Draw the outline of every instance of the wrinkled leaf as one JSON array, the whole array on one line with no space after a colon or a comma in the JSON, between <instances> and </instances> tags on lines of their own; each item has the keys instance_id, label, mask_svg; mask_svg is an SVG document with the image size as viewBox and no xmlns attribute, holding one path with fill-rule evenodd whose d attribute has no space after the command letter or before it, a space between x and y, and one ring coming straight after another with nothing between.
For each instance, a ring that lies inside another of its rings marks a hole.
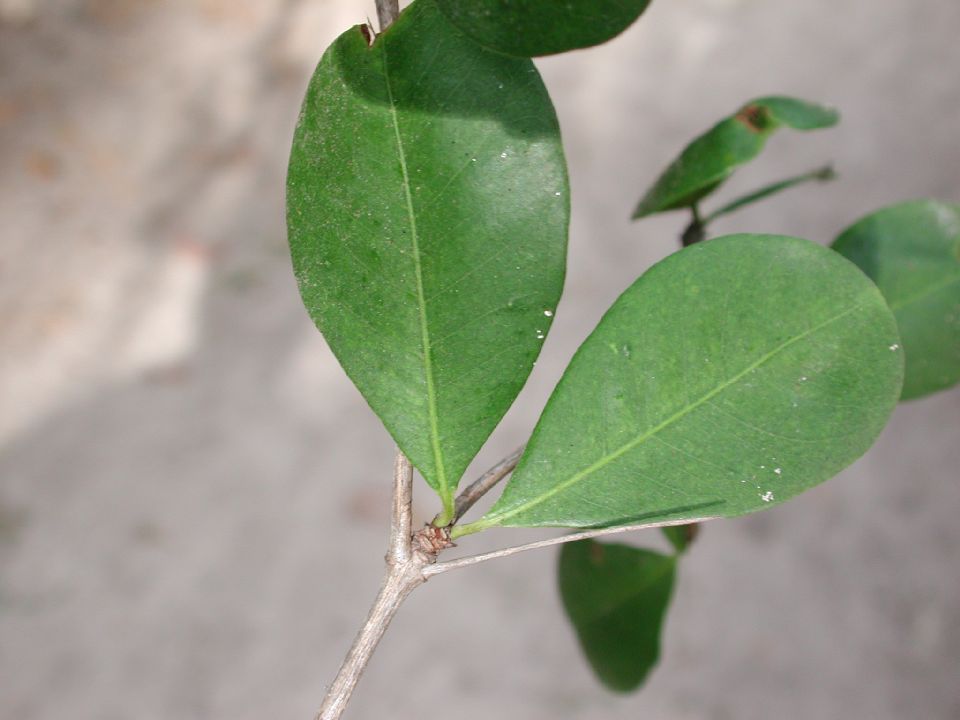
<instances>
[{"instance_id":1,"label":"wrinkled leaf","mask_svg":"<svg viewBox=\"0 0 960 720\"><path fill-rule=\"evenodd\" d=\"M656 213L691 206L717 189L741 165L759 155L771 135L782 126L804 131L826 128L835 125L839 118L837 111L799 99L774 96L756 99L746 104L735 114L721 121L686 147L681 154L660 176L635 209L632 218L637 219Z\"/></svg>"},{"instance_id":2,"label":"wrinkled leaf","mask_svg":"<svg viewBox=\"0 0 960 720\"><path fill-rule=\"evenodd\" d=\"M622 32L640 16L649 4L649 0L515 0L435 0L450 21L477 42L490 49L513 56L530 57L554 54L604 43Z\"/></svg>"},{"instance_id":3,"label":"wrinkled leaf","mask_svg":"<svg viewBox=\"0 0 960 720\"><path fill-rule=\"evenodd\" d=\"M960 204L923 200L893 205L867 216L843 232L833 244L833 248L855 263L874 280L886 298L897 320L905 354L906 372L901 399L911 399L953 386L960 380Z\"/></svg>"},{"instance_id":4,"label":"wrinkled leaf","mask_svg":"<svg viewBox=\"0 0 960 720\"><path fill-rule=\"evenodd\" d=\"M288 176L288 225L293 264L304 304L342 365L404 452L444 500L447 511L458 479L520 390L540 350L562 289L568 217L568 188L556 117L533 63L488 52L451 28L431 3L420 1L405 11L369 48L361 27L346 31L325 54L310 84L294 140Z\"/></svg>"},{"instance_id":5,"label":"wrinkled leaf","mask_svg":"<svg viewBox=\"0 0 960 720\"><path fill-rule=\"evenodd\" d=\"M575 629L583 651L600 680L611 689L622 692L633 690L641 684L659 660L661 631L674 584L676 564L675 557L622 545L585 540L564 545L561 551L558 571L560 591L564 607Z\"/></svg>"},{"instance_id":6,"label":"wrinkled leaf","mask_svg":"<svg viewBox=\"0 0 960 720\"><path fill-rule=\"evenodd\" d=\"M591 526L743 514L778 504L838 473L869 447L887 420L900 392L903 363L895 321L876 286L854 266L836 253L808 241L778 236L736 235L691 246L658 263L621 295L577 352L547 404L523 456L501 496L484 518L459 530L462 535L492 526Z\"/></svg>"}]
</instances>

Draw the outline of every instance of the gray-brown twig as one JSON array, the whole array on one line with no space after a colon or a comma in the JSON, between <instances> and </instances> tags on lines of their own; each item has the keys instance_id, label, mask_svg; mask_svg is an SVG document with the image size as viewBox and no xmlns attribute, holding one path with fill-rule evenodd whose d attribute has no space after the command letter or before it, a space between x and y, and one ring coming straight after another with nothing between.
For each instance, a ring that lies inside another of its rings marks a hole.
<instances>
[{"instance_id":1,"label":"gray-brown twig","mask_svg":"<svg viewBox=\"0 0 960 720\"><path fill-rule=\"evenodd\" d=\"M423 573L428 578L447 571L477 564L490 560L505 557L527 551L585 539L617 534L633 531L703 522L719 518L712 516L700 518L664 521L650 523L594 529L563 536L506 548L477 555L434 564L424 568Z\"/></svg>"},{"instance_id":2,"label":"gray-brown twig","mask_svg":"<svg viewBox=\"0 0 960 720\"><path fill-rule=\"evenodd\" d=\"M492 488L513 471L524 451L524 446L520 446L489 469L479 478L464 489L455 500L454 515L450 524L457 523L469 509Z\"/></svg>"},{"instance_id":3,"label":"gray-brown twig","mask_svg":"<svg viewBox=\"0 0 960 720\"><path fill-rule=\"evenodd\" d=\"M408 562L411 556L412 515L412 495L413 473L412 464L398 448L395 459L390 536L387 562L398 565Z\"/></svg>"},{"instance_id":4,"label":"gray-brown twig","mask_svg":"<svg viewBox=\"0 0 960 720\"><path fill-rule=\"evenodd\" d=\"M400 605L413 590L436 574L527 551L583 539L623 533L630 531L707 521L715 518L707 517L690 520L675 520L589 530L436 564L437 555L451 545L448 529L428 525L411 536L412 467L408 459L398 450L395 465L390 540L386 560L387 571L382 586L363 626L357 635L336 677L328 690L317 716L317 720L339 720L378 643L381 639ZM474 499L468 506L511 471L523 450L519 449L498 463L473 484L478 489L468 495Z\"/></svg>"},{"instance_id":5,"label":"gray-brown twig","mask_svg":"<svg viewBox=\"0 0 960 720\"><path fill-rule=\"evenodd\" d=\"M427 580L422 569L436 558L413 548L411 535L412 465L398 448L395 461L392 508L389 545L386 557L386 573L382 586L363 626L358 633L336 677L329 687L316 720L337 720L345 708L376 647L400 605L414 588Z\"/></svg>"},{"instance_id":6,"label":"gray-brown twig","mask_svg":"<svg viewBox=\"0 0 960 720\"><path fill-rule=\"evenodd\" d=\"M380 31L383 32L397 17L399 13L399 0L376 0L376 6Z\"/></svg>"}]
</instances>

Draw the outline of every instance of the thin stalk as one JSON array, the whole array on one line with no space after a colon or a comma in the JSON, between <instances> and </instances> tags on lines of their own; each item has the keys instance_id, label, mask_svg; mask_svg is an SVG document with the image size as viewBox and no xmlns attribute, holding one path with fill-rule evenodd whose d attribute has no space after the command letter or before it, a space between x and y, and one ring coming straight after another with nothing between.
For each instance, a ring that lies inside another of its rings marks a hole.
<instances>
[{"instance_id":1,"label":"thin stalk","mask_svg":"<svg viewBox=\"0 0 960 720\"><path fill-rule=\"evenodd\" d=\"M464 489L456 498L453 517L449 524L456 524L473 505L502 480L513 471L524 451L525 446L521 446L500 460L480 477ZM432 522L435 526L440 518L439 514Z\"/></svg>"},{"instance_id":2,"label":"thin stalk","mask_svg":"<svg viewBox=\"0 0 960 720\"><path fill-rule=\"evenodd\" d=\"M388 562L398 566L410 561L411 555L412 513L412 491L413 471L412 464L398 448L396 454L394 472L394 481Z\"/></svg>"},{"instance_id":3,"label":"thin stalk","mask_svg":"<svg viewBox=\"0 0 960 720\"><path fill-rule=\"evenodd\" d=\"M770 196L804 183L811 182L826 182L836 178L836 173L830 164L817 169L764 186L754 191L741 196L712 212L700 221L704 226L721 216L732 212Z\"/></svg>"},{"instance_id":4,"label":"thin stalk","mask_svg":"<svg viewBox=\"0 0 960 720\"><path fill-rule=\"evenodd\" d=\"M422 568L432 560L428 555L413 550L411 531L412 503L412 465L399 448L396 452L389 545L386 557L387 571L380 590L364 624L358 633L336 677L328 689L317 716L317 720L337 720L344 710L374 651L399 607L413 589L427 580Z\"/></svg>"},{"instance_id":5,"label":"thin stalk","mask_svg":"<svg viewBox=\"0 0 960 720\"><path fill-rule=\"evenodd\" d=\"M685 247L698 243L705 239L706 233L706 221L701 219L698 204L694 203L690 207L692 218L690 223L682 234L681 238L682 246Z\"/></svg>"},{"instance_id":6,"label":"thin stalk","mask_svg":"<svg viewBox=\"0 0 960 720\"><path fill-rule=\"evenodd\" d=\"M365 623L358 633L336 677L330 687L315 719L319 720L338 720L343 712L373 653L399 607L411 591L426 580L418 563L409 562L403 565L390 567Z\"/></svg>"},{"instance_id":7,"label":"thin stalk","mask_svg":"<svg viewBox=\"0 0 960 720\"><path fill-rule=\"evenodd\" d=\"M594 529L534 542L481 554L439 563L424 567L423 572L424 576L428 578L450 570L475 565L486 561L509 556L523 552L576 541L591 538L624 533L632 531L666 527L696 523L700 523L719 518L719 516L708 516L700 518L662 521L649 523Z\"/></svg>"}]
</instances>

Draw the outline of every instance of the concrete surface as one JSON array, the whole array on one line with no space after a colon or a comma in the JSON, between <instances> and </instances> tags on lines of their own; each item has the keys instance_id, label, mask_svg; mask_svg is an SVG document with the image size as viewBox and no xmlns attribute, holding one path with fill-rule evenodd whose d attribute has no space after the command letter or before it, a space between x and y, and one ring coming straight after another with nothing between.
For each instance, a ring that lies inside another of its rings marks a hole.
<instances>
[{"instance_id":1,"label":"concrete surface","mask_svg":"<svg viewBox=\"0 0 960 720\"><path fill-rule=\"evenodd\" d=\"M372 3L344 0L0 0L0 717L21 720L310 718L379 583L392 448L388 438L347 381L299 305L283 239L283 174L293 122L310 69L336 33L374 13ZM844 475L780 509L707 528L685 566L666 634L663 665L639 695L613 697L595 683L559 610L550 551L439 578L414 595L391 628L347 718L415 718L438 712L465 720L496 717L529 719L798 720L842 718L952 720L960 717L960 523L960 391L901 406L876 447ZM563 124L575 194L568 288L535 376L476 464L479 471L525 436L567 359L612 299L646 266L673 250L683 219L671 215L631 225L626 219L641 190L688 139L751 96L777 91L833 102L845 113L840 129L809 136L781 136L724 194L834 159L843 179L831 186L802 189L725 221L720 229L791 233L826 242L851 220L888 202L927 195L960 201L960 5L954 0L657 0L642 22L608 46L540 62ZM501 530L463 549L511 543L530 534ZM420 485L417 515L428 518L436 508Z\"/></svg>"}]
</instances>

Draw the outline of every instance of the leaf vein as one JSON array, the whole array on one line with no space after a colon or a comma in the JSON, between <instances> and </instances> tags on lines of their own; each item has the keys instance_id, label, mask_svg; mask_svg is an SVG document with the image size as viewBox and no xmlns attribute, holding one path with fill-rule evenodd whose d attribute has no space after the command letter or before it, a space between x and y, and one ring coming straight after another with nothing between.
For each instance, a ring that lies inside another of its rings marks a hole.
<instances>
[{"instance_id":1,"label":"leaf vein","mask_svg":"<svg viewBox=\"0 0 960 720\"><path fill-rule=\"evenodd\" d=\"M449 505L451 492L448 486L444 466L444 460L439 441L439 425L435 381L433 372L431 347L423 280L422 264L416 220L407 161L400 128L398 114L392 88L387 60L386 46L383 47L383 68L386 88L390 105L390 114L395 136L411 233L411 239L421 339L423 365L427 394L430 441L434 458L434 468L437 474L438 490L445 506Z\"/></svg>"},{"instance_id":2,"label":"leaf vein","mask_svg":"<svg viewBox=\"0 0 960 720\"><path fill-rule=\"evenodd\" d=\"M698 399L682 408L652 428L599 459L587 467L555 485L544 493L513 508L489 515L483 522L486 526L495 525L522 512L541 504L550 498L572 486L613 462L706 403L750 373L763 365L787 348L862 308L858 305L831 317L824 321L781 343L729 379L721 383Z\"/></svg>"}]
</instances>

